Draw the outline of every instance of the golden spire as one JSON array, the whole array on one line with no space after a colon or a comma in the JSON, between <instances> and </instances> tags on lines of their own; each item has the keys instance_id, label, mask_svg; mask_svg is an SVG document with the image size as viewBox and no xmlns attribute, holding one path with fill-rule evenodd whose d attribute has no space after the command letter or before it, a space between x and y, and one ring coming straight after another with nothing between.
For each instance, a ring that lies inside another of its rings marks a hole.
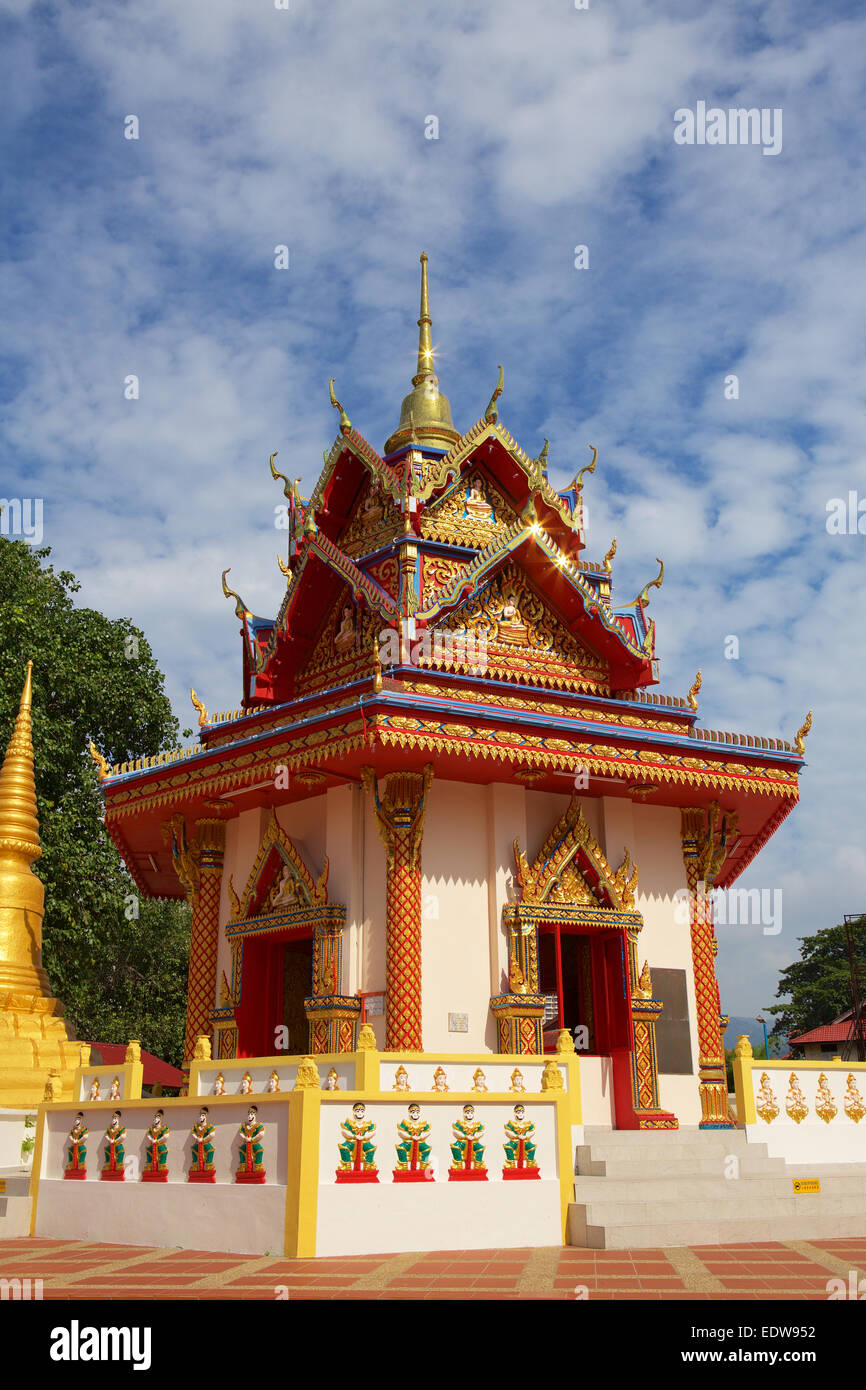
<instances>
[{"instance_id":1,"label":"golden spire","mask_svg":"<svg viewBox=\"0 0 866 1390\"><path fill-rule=\"evenodd\" d=\"M439 389L439 381L435 373L434 351L432 346L426 252L420 256L421 270L421 289L418 350L416 372L412 379L413 390L402 402L399 427L386 442L384 451L387 455L410 443L423 447L425 443L436 449L448 450L460 436L453 426L449 401Z\"/></svg>"},{"instance_id":2,"label":"golden spire","mask_svg":"<svg viewBox=\"0 0 866 1390\"><path fill-rule=\"evenodd\" d=\"M416 375L413 379L413 385L418 385L433 369L434 362L431 335L432 322L429 311L428 277L427 272L428 257L423 251L420 258L421 268L421 295L419 325L419 340Z\"/></svg>"},{"instance_id":3,"label":"golden spire","mask_svg":"<svg viewBox=\"0 0 866 1390\"><path fill-rule=\"evenodd\" d=\"M25 682L20 701L19 711L0 773L0 852L14 850L25 853L29 865L41 856L36 801L31 715L32 687L32 661L28 661Z\"/></svg>"}]
</instances>

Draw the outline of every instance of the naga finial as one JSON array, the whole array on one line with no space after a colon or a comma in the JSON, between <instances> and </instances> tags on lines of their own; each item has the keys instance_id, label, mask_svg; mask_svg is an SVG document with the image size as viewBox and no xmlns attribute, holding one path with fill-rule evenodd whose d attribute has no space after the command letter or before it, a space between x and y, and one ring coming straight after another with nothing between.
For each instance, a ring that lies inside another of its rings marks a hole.
<instances>
[{"instance_id":1,"label":"naga finial","mask_svg":"<svg viewBox=\"0 0 866 1390\"><path fill-rule=\"evenodd\" d=\"M807 714L805 721L797 732L794 742L794 749L798 754L803 755L805 751L804 741L811 729L812 725L812 709Z\"/></svg>"},{"instance_id":2,"label":"naga finial","mask_svg":"<svg viewBox=\"0 0 866 1390\"><path fill-rule=\"evenodd\" d=\"M693 711L698 711L698 702L697 697L702 685L702 672L699 668L694 681L688 692L687 698L690 706Z\"/></svg>"},{"instance_id":3,"label":"naga finial","mask_svg":"<svg viewBox=\"0 0 866 1390\"><path fill-rule=\"evenodd\" d=\"M659 575L655 579L650 581L640 592L637 596L627 607L638 606L642 608L647 606L649 602L649 593L652 588L660 588L663 582L665 569L663 560L656 557L656 561L660 567Z\"/></svg>"},{"instance_id":4,"label":"naga finial","mask_svg":"<svg viewBox=\"0 0 866 1390\"><path fill-rule=\"evenodd\" d=\"M340 423L339 427L342 434L347 435L350 431L352 427L351 422L342 406L335 396L334 389L334 384L335 378L331 378L329 382L329 393L331 405L340 412Z\"/></svg>"},{"instance_id":5,"label":"naga finial","mask_svg":"<svg viewBox=\"0 0 866 1390\"><path fill-rule=\"evenodd\" d=\"M499 375L497 385L489 402L484 414L485 422L494 423L498 420L498 412L496 406L496 402L503 392L504 386L504 375L503 366L500 364L498 368Z\"/></svg>"},{"instance_id":6,"label":"naga finial","mask_svg":"<svg viewBox=\"0 0 866 1390\"><path fill-rule=\"evenodd\" d=\"M239 595L233 590L228 587L226 583L226 576L230 571L230 567L222 571L222 587L225 598L235 598L235 609L236 615L241 622L244 621L249 612Z\"/></svg>"},{"instance_id":7,"label":"naga finial","mask_svg":"<svg viewBox=\"0 0 866 1390\"><path fill-rule=\"evenodd\" d=\"M96 747L92 739L88 745L89 754L97 768L98 781L102 782L109 774L110 768L107 760L101 752Z\"/></svg>"},{"instance_id":8,"label":"naga finial","mask_svg":"<svg viewBox=\"0 0 866 1390\"><path fill-rule=\"evenodd\" d=\"M274 466L274 459L279 455L277 450L269 457L269 464L272 477L275 481L282 480L284 487L284 495L287 499L291 499L292 495L290 480Z\"/></svg>"},{"instance_id":9,"label":"naga finial","mask_svg":"<svg viewBox=\"0 0 866 1390\"><path fill-rule=\"evenodd\" d=\"M208 712L204 704L199 698L194 690L191 686L190 691L191 701L194 707L198 712L198 723L200 728L206 727L208 720Z\"/></svg>"},{"instance_id":10,"label":"naga finial","mask_svg":"<svg viewBox=\"0 0 866 1390\"><path fill-rule=\"evenodd\" d=\"M548 464L549 444L549 440L545 437L543 441L543 446L538 458L537 462L542 469L546 469Z\"/></svg>"},{"instance_id":11,"label":"naga finial","mask_svg":"<svg viewBox=\"0 0 866 1390\"><path fill-rule=\"evenodd\" d=\"M613 537L612 543L603 560L604 567L607 573L611 573L612 567L612 561L617 551L617 538Z\"/></svg>"},{"instance_id":12,"label":"naga finial","mask_svg":"<svg viewBox=\"0 0 866 1390\"><path fill-rule=\"evenodd\" d=\"M588 445L592 452L593 457L590 463L577 472L572 482L571 487L579 493L583 490L583 479L585 474L591 474L595 471L598 452L596 446Z\"/></svg>"}]
</instances>

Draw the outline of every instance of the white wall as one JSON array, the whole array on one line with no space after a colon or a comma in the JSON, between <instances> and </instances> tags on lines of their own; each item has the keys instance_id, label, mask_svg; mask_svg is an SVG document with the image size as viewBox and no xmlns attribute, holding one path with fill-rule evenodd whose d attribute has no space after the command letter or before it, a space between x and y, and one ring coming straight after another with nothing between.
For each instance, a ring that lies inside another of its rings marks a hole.
<instances>
[{"instance_id":1,"label":"white wall","mask_svg":"<svg viewBox=\"0 0 866 1390\"><path fill-rule=\"evenodd\" d=\"M451 1124L460 1117L462 1101L445 1098L422 1102L422 1117L430 1122L435 1178L429 1183L395 1184L392 1176L396 1161L396 1124L406 1113L405 1101L368 1103L366 1117L376 1124L378 1184L338 1185L334 1179L339 1162L340 1123L351 1112L348 1104L323 1100L321 1115L317 1256L414 1251L558 1246L562 1242L559 1174L557 1165L555 1104L541 1100L527 1106L527 1116L536 1124L537 1160L542 1178L529 1181L502 1181L504 1126L514 1111L509 1103L476 1102L476 1117L485 1124L485 1162L489 1171L487 1182L449 1182Z\"/></svg>"}]
</instances>

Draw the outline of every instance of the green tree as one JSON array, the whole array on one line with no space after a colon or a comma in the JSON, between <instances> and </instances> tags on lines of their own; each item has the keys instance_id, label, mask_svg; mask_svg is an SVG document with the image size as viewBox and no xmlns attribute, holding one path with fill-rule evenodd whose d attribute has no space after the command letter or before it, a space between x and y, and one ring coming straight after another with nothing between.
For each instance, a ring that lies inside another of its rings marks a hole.
<instances>
[{"instance_id":1,"label":"green tree","mask_svg":"<svg viewBox=\"0 0 866 1390\"><path fill-rule=\"evenodd\" d=\"M142 632L126 619L111 620L95 610L74 606L73 597L80 587L69 571L56 572L47 561L50 549L33 550L24 542L0 538L0 754L5 749L16 715L28 658L33 660L33 736L38 808L43 854L33 868L45 884L44 961L54 995L63 1001L72 1027L83 1040L121 1042L137 1036L145 1048L179 1062L187 966L188 914L185 904L140 902L138 918L127 919L129 894L138 894L103 823L103 803L94 766L86 750L91 739L111 763L155 753L177 744L178 731L154 656Z\"/></svg>"},{"instance_id":2,"label":"green tree","mask_svg":"<svg viewBox=\"0 0 866 1390\"><path fill-rule=\"evenodd\" d=\"M781 972L776 994L778 999L790 994L790 1000L769 1007L769 1012L776 1017L771 1035L786 1034L795 1036L830 1021L851 1007L849 963L844 925L838 925L817 931L815 935L797 939L801 942L800 958ZM866 917L862 917L855 926L855 953L858 961L862 992L866 987Z\"/></svg>"}]
</instances>

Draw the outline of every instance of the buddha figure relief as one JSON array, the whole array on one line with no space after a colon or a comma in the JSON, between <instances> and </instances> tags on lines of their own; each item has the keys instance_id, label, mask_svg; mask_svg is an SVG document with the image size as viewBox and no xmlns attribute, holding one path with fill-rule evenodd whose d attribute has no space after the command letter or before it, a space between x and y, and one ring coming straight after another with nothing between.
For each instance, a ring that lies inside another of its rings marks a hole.
<instances>
[{"instance_id":1,"label":"buddha figure relief","mask_svg":"<svg viewBox=\"0 0 866 1390\"><path fill-rule=\"evenodd\" d=\"M298 901L296 885L294 878L288 865L284 865L279 880L275 882L270 894L268 905L273 907L280 906L295 906Z\"/></svg>"},{"instance_id":2,"label":"buddha figure relief","mask_svg":"<svg viewBox=\"0 0 866 1390\"><path fill-rule=\"evenodd\" d=\"M354 648L356 637L354 617L351 606L345 605L342 611L341 621L334 642L335 649L339 654Z\"/></svg>"},{"instance_id":3,"label":"buddha figure relief","mask_svg":"<svg viewBox=\"0 0 866 1390\"><path fill-rule=\"evenodd\" d=\"M383 509L377 493L371 488L366 497L362 508L361 519L364 528L370 528L382 521Z\"/></svg>"},{"instance_id":4,"label":"buddha figure relief","mask_svg":"<svg viewBox=\"0 0 866 1390\"><path fill-rule=\"evenodd\" d=\"M502 643L522 645L526 643L528 631L527 625L521 621L514 591L510 591L506 596L500 619L497 625L497 640Z\"/></svg>"},{"instance_id":5,"label":"buddha figure relief","mask_svg":"<svg viewBox=\"0 0 866 1390\"><path fill-rule=\"evenodd\" d=\"M466 510L467 516L475 520L490 522L493 518L492 509L485 496L480 475L474 474L470 481L470 489L466 501Z\"/></svg>"}]
</instances>

